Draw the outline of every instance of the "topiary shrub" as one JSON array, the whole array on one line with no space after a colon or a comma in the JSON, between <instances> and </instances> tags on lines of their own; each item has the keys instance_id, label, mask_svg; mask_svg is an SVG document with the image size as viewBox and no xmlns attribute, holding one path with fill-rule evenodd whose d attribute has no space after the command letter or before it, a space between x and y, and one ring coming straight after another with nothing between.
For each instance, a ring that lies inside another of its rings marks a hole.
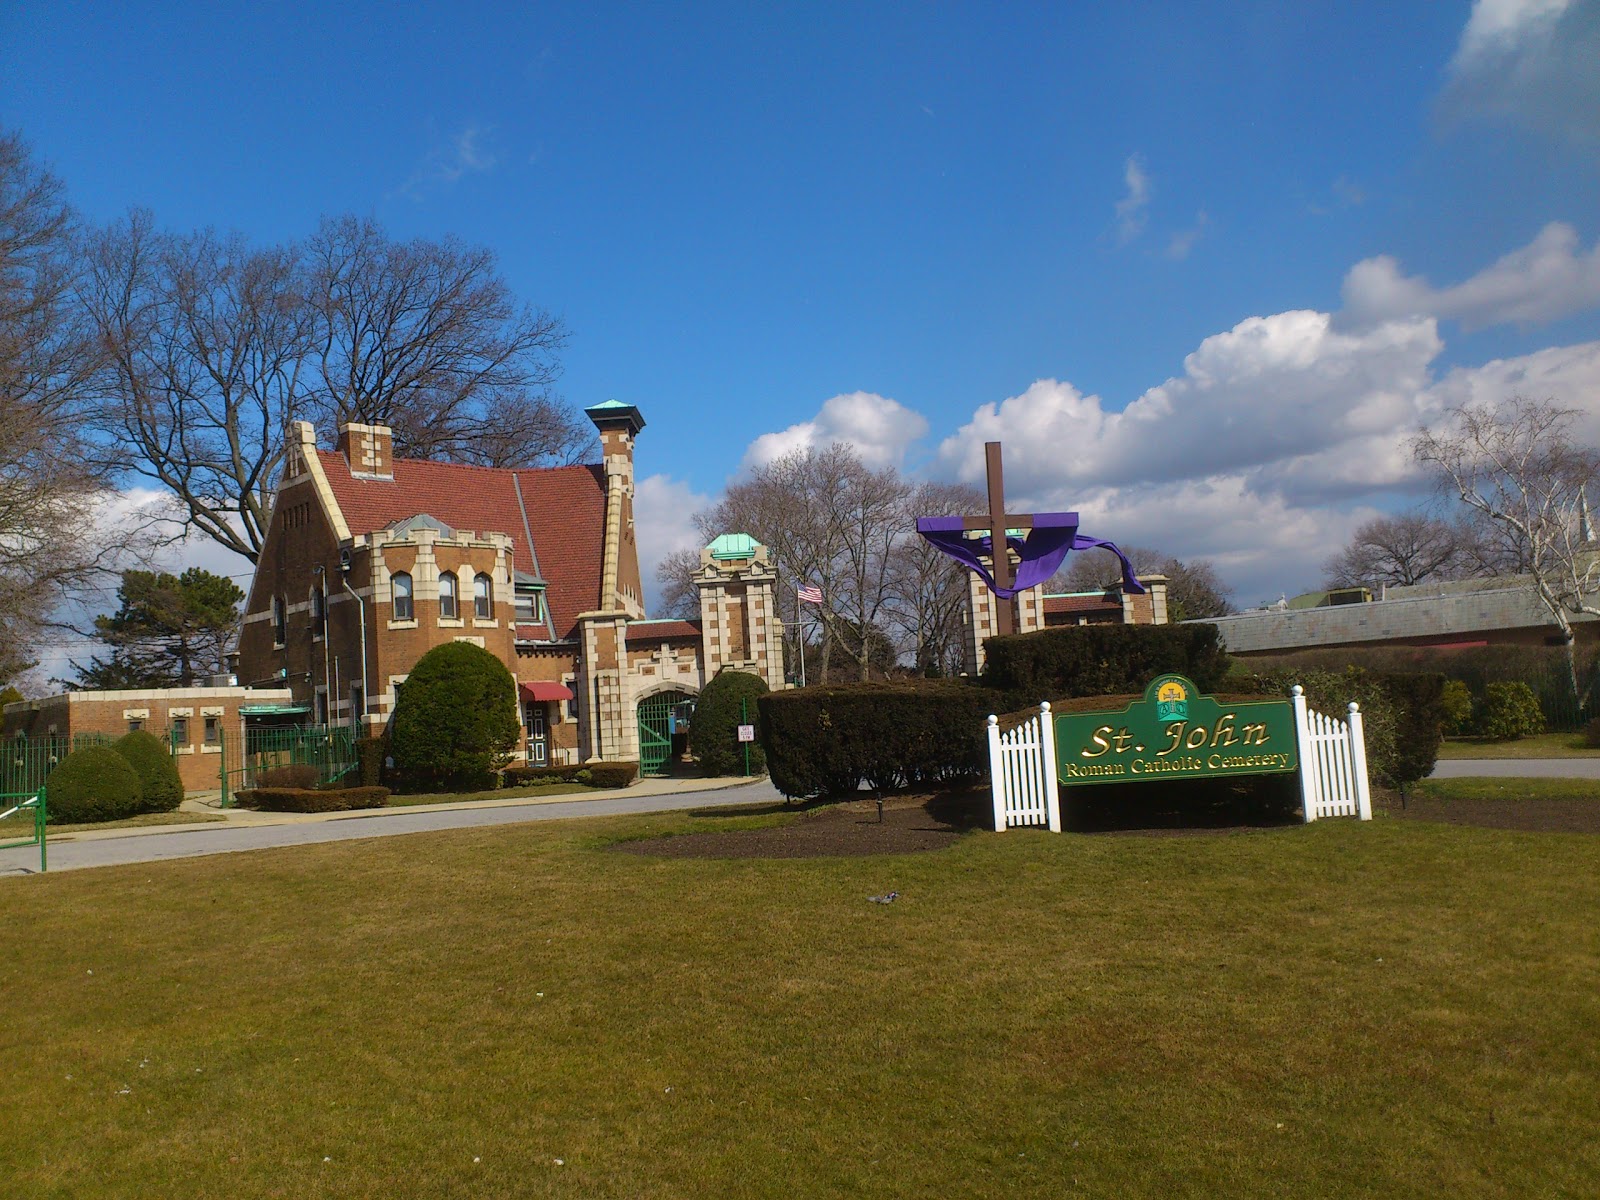
<instances>
[{"instance_id":1,"label":"topiary shrub","mask_svg":"<svg viewBox=\"0 0 1600 1200\"><path fill-rule=\"evenodd\" d=\"M87 823L123 819L145 811L139 775L127 759L111 746L91 746L69 753L46 778L46 803L50 820L57 823Z\"/></svg>"},{"instance_id":2,"label":"topiary shrub","mask_svg":"<svg viewBox=\"0 0 1600 1200\"><path fill-rule=\"evenodd\" d=\"M589 785L597 788L612 789L619 789L629 787L638 774L638 764L631 762L600 762L589 765ZM756 751L752 751L752 767L756 760Z\"/></svg>"},{"instance_id":3,"label":"topiary shrub","mask_svg":"<svg viewBox=\"0 0 1600 1200\"><path fill-rule=\"evenodd\" d=\"M127 760L139 777L143 800L141 812L168 812L176 810L184 799L185 791L181 777L168 745L150 732L139 730L129 732L113 744L113 749Z\"/></svg>"},{"instance_id":4,"label":"topiary shrub","mask_svg":"<svg viewBox=\"0 0 1600 1200\"><path fill-rule=\"evenodd\" d=\"M451 642L433 648L418 660L402 686L388 731L396 770L407 790L422 791L487 789L494 786L496 772L504 766L520 734L515 684L511 674L495 655L469 642Z\"/></svg>"},{"instance_id":5,"label":"topiary shrub","mask_svg":"<svg viewBox=\"0 0 1600 1200\"><path fill-rule=\"evenodd\" d=\"M1545 724L1538 698L1527 684L1520 682L1499 682L1486 684L1483 698L1479 705L1474 730L1479 736L1493 740L1514 740L1543 732Z\"/></svg>"},{"instance_id":6,"label":"topiary shrub","mask_svg":"<svg viewBox=\"0 0 1600 1200\"><path fill-rule=\"evenodd\" d=\"M1451 678L1444 683L1441 695L1441 703L1444 715L1446 733L1451 736L1461 736L1469 730L1473 711L1473 700L1470 688L1465 682Z\"/></svg>"},{"instance_id":7,"label":"topiary shrub","mask_svg":"<svg viewBox=\"0 0 1600 1200\"><path fill-rule=\"evenodd\" d=\"M708 683L698 697L689 732L689 747L706 776L745 775L745 744L738 741L737 728L742 722L756 725L759 739L758 699L770 691L762 678L748 672L724 670ZM765 770L765 756L758 741L749 744L749 772L759 773ZM741 701L745 715L741 716Z\"/></svg>"}]
</instances>

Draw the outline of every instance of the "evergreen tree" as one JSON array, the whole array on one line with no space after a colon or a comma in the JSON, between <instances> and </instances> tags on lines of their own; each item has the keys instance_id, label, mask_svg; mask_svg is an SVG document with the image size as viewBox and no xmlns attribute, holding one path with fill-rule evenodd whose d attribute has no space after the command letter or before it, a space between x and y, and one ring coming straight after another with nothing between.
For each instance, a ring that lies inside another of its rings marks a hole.
<instances>
[{"instance_id":1,"label":"evergreen tree","mask_svg":"<svg viewBox=\"0 0 1600 1200\"><path fill-rule=\"evenodd\" d=\"M191 567L180 576L139 570L124 571L119 592L121 605L117 613L96 618L97 638L112 649L109 658L94 657L86 668L75 663L78 689L111 690L193 685L220 668L222 657L234 635L244 594L229 578Z\"/></svg>"}]
</instances>

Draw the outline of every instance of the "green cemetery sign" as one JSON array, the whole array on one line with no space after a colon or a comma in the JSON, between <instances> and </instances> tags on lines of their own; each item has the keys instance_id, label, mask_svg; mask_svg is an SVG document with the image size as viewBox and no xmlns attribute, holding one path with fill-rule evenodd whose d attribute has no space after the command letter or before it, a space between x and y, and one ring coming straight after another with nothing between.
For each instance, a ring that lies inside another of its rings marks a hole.
<instances>
[{"instance_id":1,"label":"green cemetery sign","mask_svg":"<svg viewBox=\"0 0 1600 1200\"><path fill-rule=\"evenodd\" d=\"M1201 693L1189 679L1171 673L1152 680L1143 697L1117 712L1057 713L1055 723L1058 778L1064 784L1133 783L1234 775L1288 772L1298 769L1297 744L1292 707L1288 700L1225 704Z\"/></svg>"}]
</instances>

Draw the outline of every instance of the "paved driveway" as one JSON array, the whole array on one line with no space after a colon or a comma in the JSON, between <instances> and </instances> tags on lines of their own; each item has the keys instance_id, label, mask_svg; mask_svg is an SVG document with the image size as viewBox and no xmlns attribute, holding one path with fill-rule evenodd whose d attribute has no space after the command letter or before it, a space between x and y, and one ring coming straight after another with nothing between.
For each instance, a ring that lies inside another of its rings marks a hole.
<instances>
[{"instance_id":1,"label":"paved driveway","mask_svg":"<svg viewBox=\"0 0 1600 1200\"><path fill-rule=\"evenodd\" d=\"M212 824L169 830L160 828L65 834L48 842L49 869L55 871L441 830L562 819L765 803L783 799L765 779L752 784L728 787L715 784L697 789L654 790L648 782L621 794L570 801L505 802L467 807L376 810L311 819L292 818L279 823L255 826ZM0 851L0 875L38 872L39 856L37 846Z\"/></svg>"},{"instance_id":2,"label":"paved driveway","mask_svg":"<svg viewBox=\"0 0 1600 1200\"><path fill-rule=\"evenodd\" d=\"M1590 758L1531 759L1451 759L1438 762L1432 774L1434 778L1486 777L1536 778L1567 778L1600 779L1600 757Z\"/></svg>"}]
</instances>

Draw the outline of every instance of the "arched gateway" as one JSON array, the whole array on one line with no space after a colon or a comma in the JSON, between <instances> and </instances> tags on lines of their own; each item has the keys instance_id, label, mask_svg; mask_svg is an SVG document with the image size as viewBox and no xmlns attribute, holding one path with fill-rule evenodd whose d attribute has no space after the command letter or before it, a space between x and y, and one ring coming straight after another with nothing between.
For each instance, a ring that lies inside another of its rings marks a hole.
<instances>
[{"instance_id":1,"label":"arched gateway","mask_svg":"<svg viewBox=\"0 0 1600 1200\"><path fill-rule=\"evenodd\" d=\"M680 704L693 698L691 694L681 690L672 689L657 692L640 700L637 706L638 737L640 757L640 775L657 776L669 774L673 763L685 752L686 726L676 718L675 711Z\"/></svg>"}]
</instances>

